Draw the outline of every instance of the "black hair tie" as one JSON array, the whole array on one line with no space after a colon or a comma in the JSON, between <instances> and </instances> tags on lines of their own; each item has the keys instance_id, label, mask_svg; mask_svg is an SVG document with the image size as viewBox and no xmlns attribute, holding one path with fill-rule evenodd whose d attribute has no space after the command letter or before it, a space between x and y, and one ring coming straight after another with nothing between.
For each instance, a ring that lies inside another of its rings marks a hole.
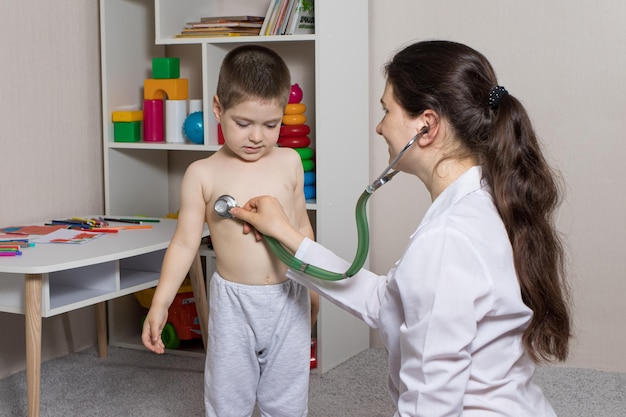
<instances>
[{"instance_id":1,"label":"black hair tie","mask_svg":"<svg viewBox=\"0 0 626 417\"><path fill-rule=\"evenodd\" d=\"M491 109L496 109L498 106L502 97L508 94L508 91L502 86L497 86L493 87L489 95L488 100L488 104Z\"/></svg>"}]
</instances>

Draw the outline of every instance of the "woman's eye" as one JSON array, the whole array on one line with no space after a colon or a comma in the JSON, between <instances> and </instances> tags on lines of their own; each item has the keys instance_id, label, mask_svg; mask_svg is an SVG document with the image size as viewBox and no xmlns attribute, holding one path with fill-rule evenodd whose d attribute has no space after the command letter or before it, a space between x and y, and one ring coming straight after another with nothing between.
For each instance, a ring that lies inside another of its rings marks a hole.
<instances>
[{"instance_id":1,"label":"woman's eye","mask_svg":"<svg viewBox=\"0 0 626 417\"><path fill-rule=\"evenodd\" d=\"M236 122L237 126L244 128L248 126L248 124L246 123L240 122Z\"/></svg>"}]
</instances>

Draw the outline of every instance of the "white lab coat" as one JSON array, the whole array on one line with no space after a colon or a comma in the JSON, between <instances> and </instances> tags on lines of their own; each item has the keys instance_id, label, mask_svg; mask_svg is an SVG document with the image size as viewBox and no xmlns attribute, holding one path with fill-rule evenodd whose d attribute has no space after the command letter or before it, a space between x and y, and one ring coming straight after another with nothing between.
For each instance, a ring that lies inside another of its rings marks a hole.
<instances>
[{"instance_id":1,"label":"white lab coat","mask_svg":"<svg viewBox=\"0 0 626 417\"><path fill-rule=\"evenodd\" d=\"M473 167L454 182L434 201L418 228L411 237L403 255L387 276L379 276L363 269L353 277L342 281L324 281L290 270L288 276L321 294L379 331L388 353L390 393L398 408L396 416L420 416L431 417L454 416L513 416L536 417L556 416L540 389L532 381L536 366L526 352L522 343L522 334L533 314L522 301L513 263L511 246L505 229L486 187L481 186L481 168ZM344 272L350 264L315 242L306 238L295 255L304 262L337 272Z\"/></svg>"}]
</instances>

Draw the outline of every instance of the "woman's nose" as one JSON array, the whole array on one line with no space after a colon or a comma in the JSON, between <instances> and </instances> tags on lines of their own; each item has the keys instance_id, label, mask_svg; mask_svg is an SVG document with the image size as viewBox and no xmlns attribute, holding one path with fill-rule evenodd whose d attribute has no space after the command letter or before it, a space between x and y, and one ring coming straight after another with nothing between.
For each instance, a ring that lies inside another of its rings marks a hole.
<instances>
[{"instance_id":1,"label":"woman's nose","mask_svg":"<svg viewBox=\"0 0 626 417\"><path fill-rule=\"evenodd\" d=\"M377 134L382 135L382 131L381 127L382 121L380 121L376 126L375 130Z\"/></svg>"}]
</instances>

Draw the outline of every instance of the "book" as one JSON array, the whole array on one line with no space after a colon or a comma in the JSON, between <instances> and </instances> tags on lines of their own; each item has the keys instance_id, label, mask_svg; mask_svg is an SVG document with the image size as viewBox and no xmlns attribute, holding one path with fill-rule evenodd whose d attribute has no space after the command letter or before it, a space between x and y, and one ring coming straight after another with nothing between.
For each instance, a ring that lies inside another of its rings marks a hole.
<instances>
[{"instance_id":1,"label":"book","mask_svg":"<svg viewBox=\"0 0 626 417\"><path fill-rule=\"evenodd\" d=\"M226 16L206 17L202 17L199 22L205 23L209 23L232 22L263 22L264 18L263 16L253 16L244 15L240 16Z\"/></svg>"},{"instance_id":2,"label":"book","mask_svg":"<svg viewBox=\"0 0 626 417\"><path fill-rule=\"evenodd\" d=\"M259 32L259 36L263 36L266 34L267 28L269 24L269 21L275 5L278 0L270 0L266 14L263 21L263 24Z\"/></svg>"},{"instance_id":3,"label":"book","mask_svg":"<svg viewBox=\"0 0 626 417\"><path fill-rule=\"evenodd\" d=\"M285 34L289 35L300 34L311 34L315 33L314 8L314 0L297 0L297 4L295 5L294 10L289 27Z\"/></svg>"},{"instance_id":4,"label":"book","mask_svg":"<svg viewBox=\"0 0 626 417\"><path fill-rule=\"evenodd\" d=\"M225 37L248 36L258 36L258 31L251 32L241 31L231 31L219 30L221 31L207 32L208 31L201 32L181 33L174 36L177 38L190 38L195 37L199 38L216 37Z\"/></svg>"},{"instance_id":5,"label":"book","mask_svg":"<svg viewBox=\"0 0 626 417\"><path fill-rule=\"evenodd\" d=\"M275 21L273 22L272 35L282 35L281 28L284 20L286 16L287 11L292 0L281 0L281 2Z\"/></svg>"},{"instance_id":6,"label":"book","mask_svg":"<svg viewBox=\"0 0 626 417\"><path fill-rule=\"evenodd\" d=\"M258 34L258 28L249 28L243 27L245 28L231 27L211 27L207 28L184 28L181 33L185 34L188 33L212 32L244 32L249 33Z\"/></svg>"},{"instance_id":7,"label":"book","mask_svg":"<svg viewBox=\"0 0 626 417\"><path fill-rule=\"evenodd\" d=\"M284 35L286 34L289 22L294 13L295 7L298 1L296 0L290 0L286 10L285 15L280 26L279 33L280 35Z\"/></svg>"},{"instance_id":8,"label":"book","mask_svg":"<svg viewBox=\"0 0 626 417\"><path fill-rule=\"evenodd\" d=\"M277 0L274 2L274 6L269 17L268 26L267 24L266 30L264 34L265 36L269 36L272 35L277 17L280 10L282 3L286 0ZM266 19L268 19L268 16L266 16Z\"/></svg>"},{"instance_id":9,"label":"book","mask_svg":"<svg viewBox=\"0 0 626 417\"><path fill-rule=\"evenodd\" d=\"M263 23L261 22L242 22L235 21L231 22L213 22L209 23L203 22L190 22L186 24L185 28L215 28L238 27L257 28L261 28Z\"/></svg>"}]
</instances>

